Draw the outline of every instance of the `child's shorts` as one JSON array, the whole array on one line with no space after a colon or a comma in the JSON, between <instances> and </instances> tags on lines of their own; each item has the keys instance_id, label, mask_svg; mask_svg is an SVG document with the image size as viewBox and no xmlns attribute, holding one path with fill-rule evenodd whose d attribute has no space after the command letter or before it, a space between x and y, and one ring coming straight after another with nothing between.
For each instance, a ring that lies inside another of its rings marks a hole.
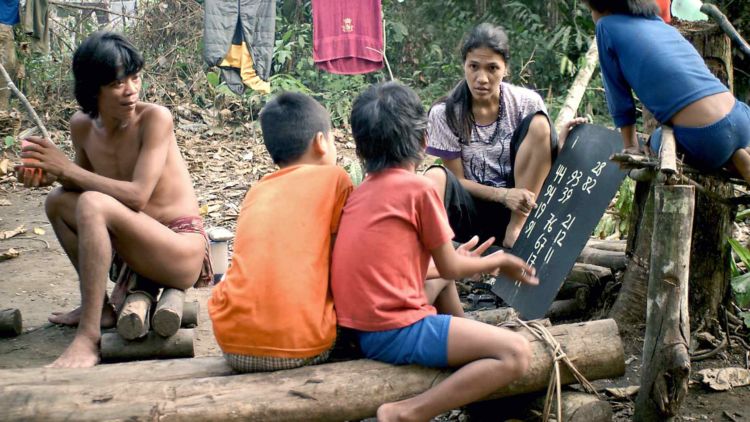
<instances>
[{"instance_id":1,"label":"child's shorts","mask_svg":"<svg viewBox=\"0 0 750 422\"><path fill-rule=\"evenodd\" d=\"M224 357L231 368L240 373L263 372L267 372L291 369L311 365L321 364L327 361L331 353L332 348L318 355L307 358L287 358L264 356L256 356L224 353Z\"/></svg>"},{"instance_id":2,"label":"child's shorts","mask_svg":"<svg viewBox=\"0 0 750 422\"><path fill-rule=\"evenodd\" d=\"M451 315L439 315L430 315L409 326L391 330L371 332L359 331L360 348L367 358L398 365L405 364L416 364L428 367L448 367L447 355L448 337Z\"/></svg>"},{"instance_id":3,"label":"child's shorts","mask_svg":"<svg viewBox=\"0 0 750 422\"><path fill-rule=\"evenodd\" d=\"M716 169L726 164L735 152L750 145L750 107L737 99L729 114L722 119L710 125L696 128L677 126L672 127L676 141L687 156L687 161L696 167L709 170ZM662 128L657 128L651 136L651 149L658 153L660 147Z\"/></svg>"}]
</instances>

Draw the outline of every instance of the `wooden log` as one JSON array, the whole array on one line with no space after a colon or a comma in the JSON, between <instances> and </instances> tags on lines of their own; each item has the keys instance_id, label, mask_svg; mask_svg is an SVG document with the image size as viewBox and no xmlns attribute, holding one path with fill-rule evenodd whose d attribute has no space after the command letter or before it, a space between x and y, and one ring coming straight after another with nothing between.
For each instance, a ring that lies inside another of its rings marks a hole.
<instances>
[{"instance_id":1,"label":"wooden log","mask_svg":"<svg viewBox=\"0 0 750 422\"><path fill-rule=\"evenodd\" d=\"M154 332L149 332L145 338L131 341L127 341L117 334L113 333L106 333L102 335L101 342L101 355L103 361L120 361L148 359L185 358L194 356L194 347L193 345L194 333L192 329L181 329L173 336L166 338L162 337Z\"/></svg>"},{"instance_id":2,"label":"wooden log","mask_svg":"<svg viewBox=\"0 0 750 422\"><path fill-rule=\"evenodd\" d=\"M145 336L149 330L149 313L152 303L152 298L148 294L141 292L134 292L127 296L117 320L117 332L126 340L133 340Z\"/></svg>"},{"instance_id":3,"label":"wooden log","mask_svg":"<svg viewBox=\"0 0 750 422\"><path fill-rule=\"evenodd\" d=\"M580 317L587 308L585 304L582 304L580 300L576 298L571 299L555 300L551 305L545 316L551 320L556 321Z\"/></svg>"},{"instance_id":4,"label":"wooden log","mask_svg":"<svg viewBox=\"0 0 750 422\"><path fill-rule=\"evenodd\" d=\"M586 247L603 250L618 252L626 252L627 244L626 240L604 240L596 239L592 238L586 242Z\"/></svg>"},{"instance_id":5,"label":"wooden log","mask_svg":"<svg viewBox=\"0 0 750 422\"><path fill-rule=\"evenodd\" d=\"M17 385L0 387L0 419L7 421L36 419L103 420L208 420L243 419L257 421L299 420L312 421L339 421L360 419L374 415L379 404L405 399L425 391L448 377L452 371L414 366L395 366L369 360L358 360L299 368L286 371L184 380L159 381L135 383L122 382L119 377L102 380L94 370L82 369L77 371L90 376L84 382L66 385ZM582 323L556 326L549 329L580 371L590 380L622 376L625 368L622 344L614 320L601 320ZM533 356L526 374L519 380L496 392L491 397L511 396L546 389L553 363L548 346L532 338L530 334L524 333L530 339ZM151 374L155 362L135 362L118 367L123 377ZM560 378L565 385L575 381L573 376L563 367Z\"/></svg>"},{"instance_id":6,"label":"wooden log","mask_svg":"<svg viewBox=\"0 0 750 422\"><path fill-rule=\"evenodd\" d=\"M627 258L624 252L616 252L585 247L577 259L578 262L596 265L609 268L613 271L623 270L626 268Z\"/></svg>"},{"instance_id":7,"label":"wooden log","mask_svg":"<svg viewBox=\"0 0 750 422\"><path fill-rule=\"evenodd\" d=\"M500 421L505 420L539 420L539 415L543 415L546 393L532 393L524 395L476 403L468 406L467 412L470 420ZM577 391L563 390L561 397L563 422L611 422L613 418L612 406L606 401L598 398L594 395Z\"/></svg>"},{"instance_id":8,"label":"wooden log","mask_svg":"<svg viewBox=\"0 0 750 422\"><path fill-rule=\"evenodd\" d=\"M185 291L171 288L165 288L162 292L157 304L152 320L152 326L154 331L163 337L169 337L175 334L180 329L185 299Z\"/></svg>"},{"instance_id":9,"label":"wooden log","mask_svg":"<svg viewBox=\"0 0 750 422\"><path fill-rule=\"evenodd\" d=\"M14 337L20 335L22 332L22 316L20 310L13 308L0 310L0 337Z\"/></svg>"},{"instance_id":10,"label":"wooden log","mask_svg":"<svg viewBox=\"0 0 750 422\"><path fill-rule=\"evenodd\" d=\"M647 324L643 352L643 365L640 390L637 397L634 417L636 421L658 421L673 420L687 393L690 371L689 341L690 337L688 306L688 286L690 262L690 250L695 198L695 189L691 186L662 186L655 187L655 211L654 230L659 230L660 236L652 241L651 266L648 291Z\"/></svg>"},{"instance_id":11,"label":"wooden log","mask_svg":"<svg viewBox=\"0 0 750 422\"><path fill-rule=\"evenodd\" d=\"M486 310L466 312L465 317L492 325L497 325L519 318L518 314L512 307L504 307L501 308Z\"/></svg>"},{"instance_id":12,"label":"wooden log","mask_svg":"<svg viewBox=\"0 0 750 422\"><path fill-rule=\"evenodd\" d=\"M198 326L199 320L198 318L199 314L200 305L198 301L191 301L184 304L181 322L181 328L190 328Z\"/></svg>"},{"instance_id":13,"label":"wooden log","mask_svg":"<svg viewBox=\"0 0 750 422\"><path fill-rule=\"evenodd\" d=\"M608 268L589 264L576 263L571 271L566 278L556 297L557 300L574 298L578 290L585 287L590 292L594 293L600 291L608 281L613 280L612 270Z\"/></svg>"}]
</instances>

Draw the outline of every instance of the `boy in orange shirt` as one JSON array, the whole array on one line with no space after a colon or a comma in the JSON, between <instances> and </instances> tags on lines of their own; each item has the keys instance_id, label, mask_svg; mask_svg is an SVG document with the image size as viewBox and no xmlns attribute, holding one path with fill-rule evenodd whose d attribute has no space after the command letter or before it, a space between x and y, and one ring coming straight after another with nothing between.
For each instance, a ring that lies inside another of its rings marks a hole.
<instances>
[{"instance_id":1,"label":"boy in orange shirt","mask_svg":"<svg viewBox=\"0 0 750 422\"><path fill-rule=\"evenodd\" d=\"M331 251L343 207L352 189L352 184L346 172L336 165L336 149L330 130L330 115L320 104L310 97L296 93L285 93L275 98L265 106L260 115L260 120L266 147L280 170L265 176L250 189L243 202L238 221L232 263L223 282L216 286L208 303L215 336L230 366L240 372L274 371L324 362L328 358L336 337L336 319L329 284Z\"/></svg>"}]
</instances>

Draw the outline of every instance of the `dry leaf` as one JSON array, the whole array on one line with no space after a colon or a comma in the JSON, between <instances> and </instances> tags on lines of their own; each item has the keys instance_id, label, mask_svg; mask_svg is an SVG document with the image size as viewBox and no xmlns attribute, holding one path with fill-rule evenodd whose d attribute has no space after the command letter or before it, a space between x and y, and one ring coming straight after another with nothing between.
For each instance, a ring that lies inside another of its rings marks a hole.
<instances>
[{"instance_id":1,"label":"dry leaf","mask_svg":"<svg viewBox=\"0 0 750 422\"><path fill-rule=\"evenodd\" d=\"M13 204L9 201L10 200L5 199L0 199L0 206L9 206Z\"/></svg>"},{"instance_id":2,"label":"dry leaf","mask_svg":"<svg viewBox=\"0 0 750 422\"><path fill-rule=\"evenodd\" d=\"M701 382L710 388L716 391L726 391L736 387L740 387L750 385L750 370L737 367L732 368L710 369L700 370L697 374L700 378Z\"/></svg>"},{"instance_id":3,"label":"dry leaf","mask_svg":"<svg viewBox=\"0 0 750 422\"><path fill-rule=\"evenodd\" d=\"M0 262L3 261L15 258L16 258L21 254L16 250L12 248L11 248L6 251L2 252L0 252Z\"/></svg>"},{"instance_id":4,"label":"dry leaf","mask_svg":"<svg viewBox=\"0 0 750 422\"><path fill-rule=\"evenodd\" d=\"M209 205L205 204L201 206L199 210L199 214L202 216L206 216L208 213L208 206Z\"/></svg>"},{"instance_id":5,"label":"dry leaf","mask_svg":"<svg viewBox=\"0 0 750 422\"><path fill-rule=\"evenodd\" d=\"M0 240L10 239L11 238L18 235L27 232L23 224L15 229L10 231L0 232Z\"/></svg>"},{"instance_id":6,"label":"dry leaf","mask_svg":"<svg viewBox=\"0 0 750 422\"><path fill-rule=\"evenodd\" d=\"M43 235L46 233L45 230L39 227L35 227L33 230L34 234L39 235Z\"/></svg>"},{"instance_id":7,"label":"dry leaf","mask_svg":"<svg viewBox=\"0 0 750 422\"><path fill-rule=\"evenodd\" d=\"M616 388L618 387L612 388L606 388L605 391L614 397L619 399L623 399L634 396L638 393L640 386L627 386L629 387Z\"/></svg>"},{"instance_id":8,"label":"dry leaf","mask_svg":"<svg viewBox=\"0 0 750 422\"><path fill-rule=\"evenodd\" d=\"M6 159L4 159L0 161L0 174L4 174L7 173L8 170L10 165L10 160Z\"/></svg>"}]
</instances>

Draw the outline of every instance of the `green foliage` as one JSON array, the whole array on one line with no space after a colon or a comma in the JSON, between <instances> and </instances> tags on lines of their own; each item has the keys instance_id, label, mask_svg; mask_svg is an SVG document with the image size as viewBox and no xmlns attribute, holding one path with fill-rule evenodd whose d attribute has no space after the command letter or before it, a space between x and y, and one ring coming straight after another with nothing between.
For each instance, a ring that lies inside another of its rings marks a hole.
<instances>
[{"instance_id":1,"label":"green foliage","mask_svg":"<svg viewBox=\"0 0 750 422\"><path fill-rule=\"evenodd\" d=\"M732 259L732 276L731 285L738 303L739 307L750 307L750 273L740 274L740 272ZM729 239L729 243L733 251L744 265L745 269L750 269L750 251L736 240L734 239Z\"/></svg>"},{"instance_id":2,"label":"green foliage","mask_svg":"<svg viewBox=\"0 0 750 422\"><path fill-rule=\"evenodd\" d=\"M360 162L358 161L354 161L345 167L345 168L351 179L354 186L358 186L363 181L364 177L364 172Z\"/></svg>"},{"instance_id":3,"label":"green foliage","mask_svg":"<svg viewBox=\"0 0 750 422\"><path fill-rule=\"evenodd\" d=\"M597 225L594 231L593 236L603 239L613 236L619 237L627 236L628 230L628 217L632 209L635 186L635 182L627 177L622 183L615 197L614 202L609 208Z\"/></svg>"},{"instance_id":4,"label":"green foliage","mask_svg":"<svg viewBox=\"0 0 750 422\"><path fill-rule=\"evenodd\" d=\"M4 138L4 145L6 149L10 148L14 146L16 142L14 137L9 135Z\"/></svg>"}]
</instances>

